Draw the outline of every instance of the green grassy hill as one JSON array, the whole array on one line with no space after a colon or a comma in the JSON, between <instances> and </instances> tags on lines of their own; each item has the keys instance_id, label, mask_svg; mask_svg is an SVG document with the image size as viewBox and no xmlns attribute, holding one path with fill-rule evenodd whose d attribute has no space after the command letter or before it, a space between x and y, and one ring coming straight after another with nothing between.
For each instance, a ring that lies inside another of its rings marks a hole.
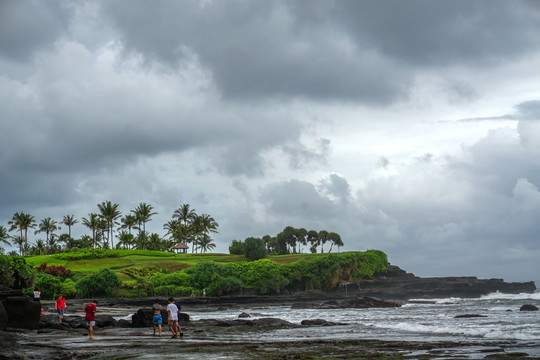
<instances>
[{"instance_id":1,"label":"green grassy hill","mask_svg":"<svg viewBox=\"0 0 540 360\"><path fill-rule=\"evenodd\" d=\"M85 249L57 254L25 257L27 264L34 268L44 264L64 267L71 272L69 279L75 283L104 269L108 269L115 273L120 282L114 295L118 296L165 295L185 295L193 290L198 292L205 287L210 295L223 295L240 291L249 290L255 293L277 293L284 289L317 289L326 290L335 287L339 282L371 277L376 271L385 271L388 265L386 254L380 251L309 254L270 255L265 259L249 262L244 256L214 253L202 254L175 254L166 252L133 250L98 250Z\"/></svg>"}]
</instances>

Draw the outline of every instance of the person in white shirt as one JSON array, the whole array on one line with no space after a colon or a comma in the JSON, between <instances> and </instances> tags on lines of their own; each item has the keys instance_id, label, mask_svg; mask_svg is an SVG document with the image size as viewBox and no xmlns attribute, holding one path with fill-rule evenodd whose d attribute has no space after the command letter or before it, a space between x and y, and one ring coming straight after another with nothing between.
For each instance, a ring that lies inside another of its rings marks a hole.
<instances>
[{"instance_id":1,"label":"person in white shirt","mask_svg":"<svg viewBox=\"0 0 540 360\"><path fill-rule=\"evenodd\" d=\"M183 333L179 325L178 318L179 309L178 308L174 302L174 300L172 297L168 299L167 311L168 319L168 326L172 333L173 333L172 338L178 338L178 335L183 338Z\"/></svg>"}]
</instances>

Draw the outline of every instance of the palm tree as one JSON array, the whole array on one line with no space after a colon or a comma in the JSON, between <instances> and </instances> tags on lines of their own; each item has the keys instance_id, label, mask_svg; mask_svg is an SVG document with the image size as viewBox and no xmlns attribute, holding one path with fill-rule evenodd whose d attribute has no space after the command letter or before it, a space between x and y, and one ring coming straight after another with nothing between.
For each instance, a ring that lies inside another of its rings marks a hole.
<instances>
[{"instance_id":1,"label":"palm tree","mask_svg":"<svg viewBox=\"0 0 540 360\"><path fill-rule=\"evenodd\" d=\"M216 246L213 242L212 238L207 234L203 234L198 237L197 242L198 246L200 247L201 251L202 252L206 253L208 249L209 250L213 250Z\"/></svg>"},{"instance_id":2,"label":"palm tree","mask_svg":"<svg viewBox=\"0 0 540 360\"><path fill-rule=\"evenodd\" d=\"M89 218L82 218L82 224L89 228L92 232L92 248L95 248L95 245L97 241L97 233L99 229L100 224L100 220L98 215L94 213L90 213L88 217Z\"/></svg>"},{"instance_id":3,"label":"palm tree","mask_svg":"<svg viewBox=\"0 0 540 360\"><path fill-rule=\"evenodd\" d=\"M36 245L33 247L32 252L35 255L43 255L46 251L46 246L43 240L39 239L36 241Z\"/></svg>"},{"instance_id":4,"label":"palm tree","mask_svg":"<svg viewBox=\"0 0 540 360\"><path fill-rule=\"evenodd\" d=\"M120 245L125 249L131 249L131 247L134 243L134 236L130 233L124 230L123 230L118 234L118 238L119 240L118 245Z\"/></svg>"},{"instance_id":5,"label":"palm tree","mask_svg":"<svg viewBox=\"0 0 540 360\"><path fill-rule=\"evenodd\" d=\"M15 244L19 246L19 255L23 256L23 249L25 242L25 238L21 235L16 235L12 237L12 238Z\"/></svg>"},{"instance_id":6,"label":"palm tree","mask_svg":"<svg viewBox=\"0 0 540 360\"><path fill-rule=\"evenodd\" d=\"M182 204L178 209L174 211L172 218L178 221L177 230L176 234L182 236L178 238L178 241L183 241L188 244L194 240L193 236L196 235L196 232L192 226L197 216L197 215L194 209L190 209L190 204ZM193 253L193 246L192 251Z\"/></svg>"},{"instance_id":7,"label":"palm tree","mask_svg":"<svg viewBox=\"0 0 540 360\"><path fill-rule=\"evenodd\" d=\"M20 246L20 253L22 256L24 245L28 239L28 230L36 227L34 216L22 212L18 213L18 212L13 215L12 220L8 221L8 224L11 225L9 231L16 230L20 232L20 241L24 241L18 245ZM24 231L24 236L22 235Z\"/></svg>"},{"instance_id":8,"label":"palm tree","mask_svg":"<svg viewBox=\"0 0 540 360\"><path fill-rule=\"evenodd\" d=\"M152 212L153 208L152 206L145 203L140 203L132 212L135 216L138 223L143 225L142 226L142 231L140 228L139 231L145 232L145 226L146 222L150 221L152 216L157 214L157 212Z\"/></svg>"},{"instance_id":9,"label":"palm tree","mask_svg":"<svg viewBox=\"0 0 540 360\"><path fill-rule=\"evenodd\" d=\"M193 227L193 232L196 238L202 235L209 235L210 232L215 233L219 232L217 231L218 223L214 219L214 218L207 214L200 215L196 215L192 225ZM193 248L192 251L193 253Z\"/></svg>"},{"instance_id":10,"label":"palm tree","mask_svg":"<svg viewBox=\"0 0 540 360\"><path fill-rule=\"evenodd\" d=\"M49 217L46 218L41 220L41 221L38 228L35 232L35 234L42 233L43 231L46 235L46 243L49 248L50 246L50 239L52 234L53 236L55 231L60 229L61 228L57 226L57 222Z\"/></svg>"},{"instance_id":11,"label":"palm tree","mask_svg":"<svg viewBox=\"0 0 540 360\"><path fill-rule=\"evenodd\" d=\"M164 247L163 241L157 233L152 233L148 238L147 244L146 245L146 249L151 250L163 250L163 245Z\"/></svg>"},{"instance_id":12,"label":"palm tree","mask_svg":"<svg viewBox=\"0 0 540 360\"><path fill-rule=\"evenodd\" d=\"M4 226L0 225L0 243L3 243L9 246L11 244L8 240L8 238L10 238L8 231Z\"/></svg>"},{"instance_id":13,"label":"palm tree","mask_svg":"<svg viewBox=\"0 0 540 360\"><path fill-rule=\"evenodd\" d=\"M192 223L197 215L194 209L190 209L190 205L188 204L182 204L178 209L174 211L173 215L173 219L177 219L181 221L187 226L187 225Z\"/></svg>"},{"instance_id":14,"label":"palm tree","mask_svg":"<svg viewBox=\"0 0 540 360\"><path fill-rule=\"evenodd\" d=\"M121 212L118 210L119 204L114 204L110 201L106 201L97 205L101 213L100 216L107 223L108 231L108 236L110 240L111 248L112 250L114 247L113 239L114 231L114 226L119 224L115 221L121 217Z\"/></svg>"},{"instance_id":15,"label":"palm tree","mask_svg":"<svg viewBox=\"0 0 540 360\"><path fill-rule=\"evenodd\" d=\"M71 227L77 223L78 223L78 220L73 216L75 215L64 215L62 223L67 226L68 226L68 231L70 243L67 248L71 248L71 242L72 238L71 233Z\"/></svg>"},{"instance_id":16,"label":"palm tree","mask_svg":"<svg viewBox=\"0 0 540 360\"><path fill-rule=\"evenodd\" d=\"M120 229L127 229L130 235L132 229L137 229L139 228L135 225L137 224L137 219L135 215L128 214L123 217L122 217L120 221L121 223Z\"/></svg>"}]
</instances>

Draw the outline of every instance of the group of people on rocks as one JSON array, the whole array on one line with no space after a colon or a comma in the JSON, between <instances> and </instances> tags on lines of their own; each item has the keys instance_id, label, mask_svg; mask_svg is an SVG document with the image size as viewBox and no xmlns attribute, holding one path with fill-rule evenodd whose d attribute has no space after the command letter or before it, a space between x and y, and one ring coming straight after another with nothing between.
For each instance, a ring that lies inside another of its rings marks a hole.
<instances>
[{"instance_id":1,"label":"group of people on rocks","mask_svg":"<svg viewBox=\"0 0 540 360\"><path fill-rule=\"evenodd\" d=\"M178 315L182 309L175 304L174 298L170 297L166 308L167 312L167 324L172 334L172 338L176 338L183 337L183 333L179 324L179 319ZM95 314L97 310L97 300L94 300L85 306L85 319L89 334L89 339L94 339L93 334L93 329L95 326ZM162 336L162 325L163 321L161 313L163 307L159 303L159 299L155 299L152 307L153 311L153 335L156 336L156 330L158 330L158 336ZM58 315L58 319L61 324L66 306L66 299L64 295L59 296L55 302L55 309ZM40 290L36 287L33 293L34 297L34 301L40 301L41 294Z\"/></svg>"}]
</instances>

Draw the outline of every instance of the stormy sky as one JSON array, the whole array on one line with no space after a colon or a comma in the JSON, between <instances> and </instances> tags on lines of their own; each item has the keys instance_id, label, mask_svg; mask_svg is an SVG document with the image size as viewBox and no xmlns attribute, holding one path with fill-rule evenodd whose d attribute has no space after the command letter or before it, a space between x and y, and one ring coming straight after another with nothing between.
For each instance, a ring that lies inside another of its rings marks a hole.
<instances>
[{"instance_id":1,"label":"stormy sky","mask_svg":"<svg viewBox=\"0 0 540 360\"><path fill-rule=\"evenodd\" d=\"M0 0L0 224L6 226L15 212L28 212L39 221L47 216L59 221L69 213L81 218L98 211L97 204L107 200L118 203L124 215L143 202L153 205L157 213L146 229L164 235L163 225L180 205L188 202L197 212L211 214L220 226L214 237L218 252L227 252L232 240L275 235L287 226L339 232L347 250L381 249L388 254L390 262L421 276L469 275L515 281L540 280L540 3L533 1L478 0L406 1L373 0L157 1L117 0L113 1ZM90 232L79 223L73 229L75 237ZM30 234L30 242L45 236Z\"/></svg>"}]
</instances>

